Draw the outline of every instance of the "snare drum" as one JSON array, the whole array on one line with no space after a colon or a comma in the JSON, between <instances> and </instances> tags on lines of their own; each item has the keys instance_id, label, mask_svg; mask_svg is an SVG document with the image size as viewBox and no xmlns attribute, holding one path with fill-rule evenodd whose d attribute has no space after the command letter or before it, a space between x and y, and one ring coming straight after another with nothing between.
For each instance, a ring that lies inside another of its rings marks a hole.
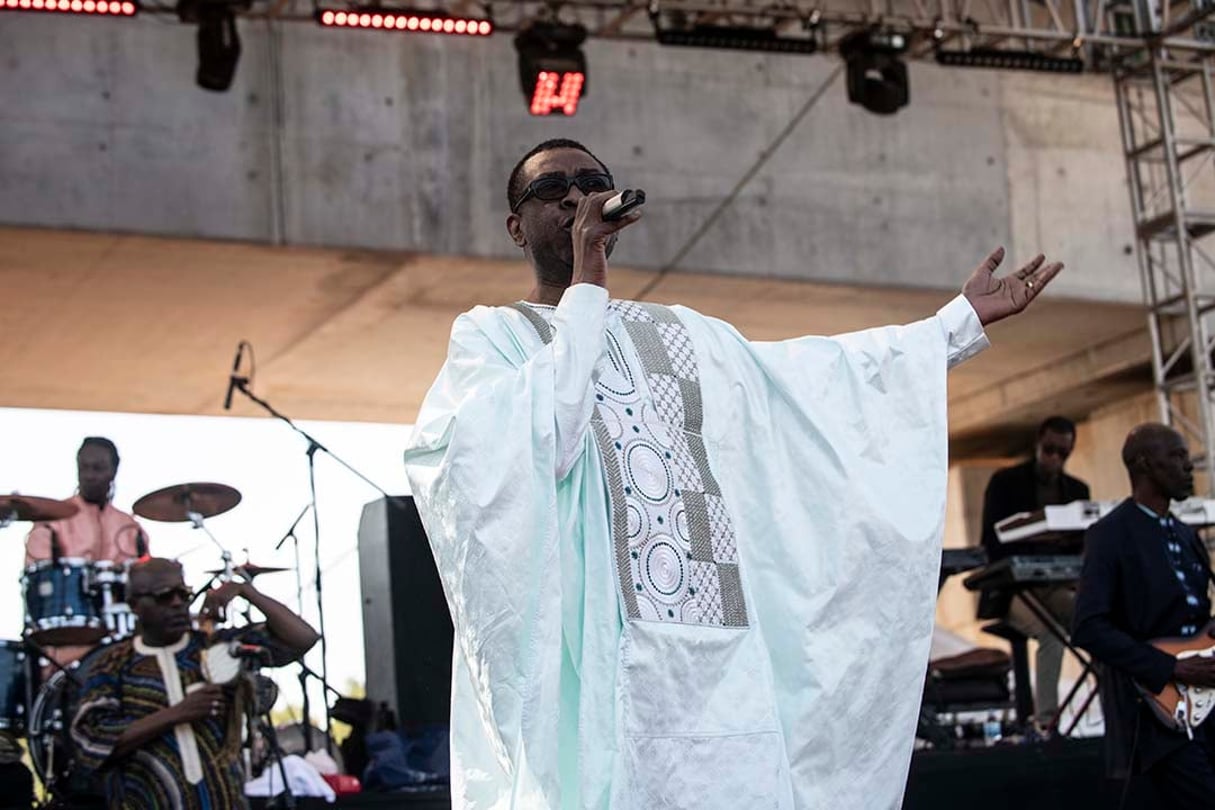
<instances>
[{"instance_id":1,"label":"snare drum","mask_svg":"<svg viewBox=\"0 0 1215 810\"><path fill-rule=\"evenodd\" d=\"M63 558L56 562L44 559L27 567L22 579L26 608L26 623L30 638L38 644L58 646L69 645L91 645L101 640L108 633L100 612L89 590L92 565L88 560L76 558Z\"/></svg>"},{"instance_id":2,"label":"snare drum","mask_svg":"<svg viewBox=\"0 0 1215 810\"><path fill-rule=\"evenodd\" d=\"M25 729L26 680L27 676L25 651L22 641L0 640L0 730L21 734Z\"/></svg>"}]
</instances>

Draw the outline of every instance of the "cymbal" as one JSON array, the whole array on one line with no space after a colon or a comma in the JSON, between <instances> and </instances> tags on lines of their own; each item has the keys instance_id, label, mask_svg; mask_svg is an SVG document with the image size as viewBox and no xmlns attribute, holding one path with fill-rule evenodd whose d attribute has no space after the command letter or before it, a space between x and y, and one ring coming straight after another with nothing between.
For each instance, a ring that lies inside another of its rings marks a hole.
<instances>
[{"instance_id":1,"label":"cymbal","mask_svg":"<svg viewBox=\"0 0 1215 810\"><path fill-rule=\"evenodd\" d=\"M293 570L285 567L278 567L260 566L250 563L245 563L247 564L234 566L233 571L250 579L262 574L281 572ZM209 570L205 573L214 574L221 574L225 572L222 568L215 570Z\"/></svg>"},{"instance_id":2,"label":"cymbal","mask_svg":"<svg viewBox=\"0 0 1215 810\"><path fill-rule=\"evenodd\" d=\"M0 520L10 518L17 521L51 521L70 517L78 511L77 505L70 502L47 498L14 494L12 495L0 495Z\"/></svg>"},{"instance_id":3,"label":"cymbal","mask_svg":"<svg viewBox=\"0 0 1215 810\"><path fill-rule=\"evenodd\" d=\"M134 513L147 519L164 522L190 522L189 512L196 512L204 518L212 517L228 511L241 502L241 495L238 490L224 484L201 482L173 485L142 496L131 508Z\"/></svg>"}]
</instances>

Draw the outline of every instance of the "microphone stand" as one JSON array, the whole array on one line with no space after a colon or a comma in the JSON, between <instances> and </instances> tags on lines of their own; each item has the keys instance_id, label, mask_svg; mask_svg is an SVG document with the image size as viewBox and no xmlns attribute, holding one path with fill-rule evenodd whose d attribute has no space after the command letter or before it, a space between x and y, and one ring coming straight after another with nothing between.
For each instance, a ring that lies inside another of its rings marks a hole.
<instances>
[{"instance_id":1,"label":"microphone stand","mask_svg":"<svg viewBox=\"0 0 1215 810\"><path fill-rule=\"evenodd\" d=\"M390 501L395 501L387 492L325 446L266 401L252 392L246 378L233 376L230 380L230 384L272 416L284 423L308 442L306 453L309 475L310 501L307 508L312 509L314 532L314 574L321 652L321 670L319 678L322 688L322 697L331 689L328 681L327 658L327 641L322 593L322 573L320 561L320 535L315 474L315 455L318 450L323 452ZM326 751L332 755L331 710L327 698L323 700L325 712ZM308 708L307 688L303 688L305 745L311 750L310 718L307 714ZM301 658L301 687L305 687L305 680L310 675L315 677L316 673L304 666Z\"/></svg>"}]
</instances>

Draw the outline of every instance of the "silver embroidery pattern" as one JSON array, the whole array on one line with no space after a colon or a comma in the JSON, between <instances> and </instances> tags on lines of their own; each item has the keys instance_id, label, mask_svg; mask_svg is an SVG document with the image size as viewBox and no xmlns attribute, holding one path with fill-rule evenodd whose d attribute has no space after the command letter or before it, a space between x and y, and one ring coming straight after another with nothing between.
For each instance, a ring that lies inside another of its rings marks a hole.
<instances>
[{"instance_id":1,"label":"silver embroidery pattern","mask_svg":"<svg viewBox=\"0 0 1215 810\"><path fill-rule=\"evenodd\" d=\"M608 350L597 371L592 431L604 463L612 513L611 522L618 579L626 615L635 621L658 621L725 627L747 627L748 619L738 569L737 545L732 521L710 467L701 435L702 415L699 373L694 348L686 328L668 308L645 303L612 301L609 306L619 317L608 320ZM541 310L546 319L552 310Z\"/></svg>"}]
</instances>

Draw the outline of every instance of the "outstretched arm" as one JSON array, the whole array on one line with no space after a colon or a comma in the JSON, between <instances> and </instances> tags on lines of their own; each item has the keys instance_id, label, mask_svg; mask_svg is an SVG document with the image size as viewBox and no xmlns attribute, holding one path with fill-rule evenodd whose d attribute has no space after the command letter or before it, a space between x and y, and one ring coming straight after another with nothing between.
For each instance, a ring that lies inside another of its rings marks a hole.
<instances>
[{"instance_id":1,"label":"outstretched arm","mask_svg":"<svg viewBox=\"0 0 1215 810\"><path fill-rule=\"evenodd\" d=\"M963 286L962 293L967 299L978 316L981 324L985 326L1022 311L1031 303L1063 268L1062 262L1045 263L1045 256L1041 254L1012 274L997 278L995 272L1005 256L1004 247L998 247L975 270Z\"/></svg>"}]
</instances>

